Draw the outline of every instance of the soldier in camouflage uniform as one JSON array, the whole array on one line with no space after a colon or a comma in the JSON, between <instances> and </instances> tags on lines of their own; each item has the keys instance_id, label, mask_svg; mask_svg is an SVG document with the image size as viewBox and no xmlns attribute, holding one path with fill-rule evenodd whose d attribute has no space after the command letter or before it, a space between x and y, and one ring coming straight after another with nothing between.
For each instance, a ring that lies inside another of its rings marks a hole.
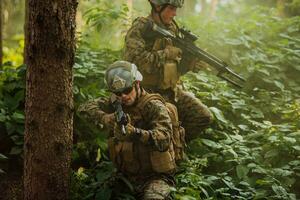
<instances>
[{"instance_id":1,"label":"soldier in camouflage uniform","mask_svg":"<svg viewBox=\"0 0 300 200\"><path fill-rule=\"evenodd\" d=\"M176 16L176 9L182 7L183 3L183 0L149 0L152 7L151 14L147 17L139 17L134 21L132 26L127 33L125 40L125 48L124 59L137 65L144 78L142 85L148 91L160 93L166 100L176 105L179 115L179 119L186 131L186 141L190 140L196 136L206 127L211 123L211 115L207 107L198 99L194 97L194 95L183 90L179 80L180 76L189 71L197 71L200 63L194 59L182 59L182 51L178 48L172 45L172 42L166 38L149 38L148 33L147 24L154 22L158 25L168 30L177 36L178 32L178 27L173 18ZM179 65L184 65L184 71L179 70Z\"/></svg>"},{"instance_id":2,"label":"soldier in camouflage uniform","mask_svg":"<svg viewBox=\"0 0 300 200\"><path fill-rule=\"evenodd\" d=\"M142 108L140 105L143 100L149 94L139 85L143 77L135 65L125 61L117 61L108 68L105 75L105 79L109 89L113 93L109 99L98 99L82 105L79 109L79 114L92 121L102 124L109 130L108 145L110 158L118 169L130 180L136 185L138 199L152 200L169 199L170 186L174 184L173 176L176 166L171 140L172 128L171 120L165 105L162 101L156 100L149 100ZM127 113L128 122L125 126L125 133L121 131L120 125L116 123L115 110L113 106L115 101L120 101L124 112Z\"/></svg>"}]
</instances>

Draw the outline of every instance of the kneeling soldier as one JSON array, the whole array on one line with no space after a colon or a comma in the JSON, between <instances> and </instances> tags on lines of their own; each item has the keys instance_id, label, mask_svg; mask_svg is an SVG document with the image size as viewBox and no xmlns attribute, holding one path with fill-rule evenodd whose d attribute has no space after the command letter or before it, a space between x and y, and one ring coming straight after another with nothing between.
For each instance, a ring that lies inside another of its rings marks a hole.
<instances>
[{"instance_id":1,"label":"kneeling soldier","mask_svg":"<svg viewBox=\"0 0 300 200\"><path fill-rule=\"evenodd\" d=\"M99 122L109 129L108 145L110 158L120 172L136 185L138 199L158 199L167 199L170 193L170 187L174 182L173 177L176 167L174 151L172 140L172 122L166 106L163 101L155 98L146 101L148 93L139 85L143 78L135 65L126 61L118 61L109 66L105 75L105 79L108 87L112 94L109 99L99 99L86 103L79 108L79 113L91 120ZM123 124L117 123L119 113L114 112L119 101L125 114Z\"/></svg>"}]
</instances>

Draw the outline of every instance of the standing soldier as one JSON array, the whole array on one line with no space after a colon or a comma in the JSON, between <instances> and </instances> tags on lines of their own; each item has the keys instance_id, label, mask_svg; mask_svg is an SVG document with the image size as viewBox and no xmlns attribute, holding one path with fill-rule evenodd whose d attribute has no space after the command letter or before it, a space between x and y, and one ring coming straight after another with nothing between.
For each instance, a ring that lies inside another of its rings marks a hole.
<instances>
[{"instance_id":1,"label":"standing soldier","mask_svg":"<svg viewBox=\"0 0 300 200\"><path fill-rule=\"evenodd\" d=\"M190 140L198 135L206 127L211 123L211 115L207 107L191 93L184 91L179 81L180 76L189 71L195 71L199 65L196 59L186 59L186 54L184 60L182 59L182 50L172 45L172 43L168 38L148 37L149 33L147 26L150 23L154 23L169 31L175 35L179 33L179 28L173 18L176 16L177 9L183 6L183 0L149 0L152 8L150 15L147 17L139 17L134 21L132 26L127 33L125 40L125 60L136 64L143 75L144 79L143 83L143 87L148 91L159 93L168 101L176 105L179 115L179 119L186 131L186 139ZM185 71L179 71L179 65L184 65Z\"/></svg>"},{"instance_id":2,"label":"standing soldier","mask_svg":"<svg viewBox=\"0 0 300 200\"><path fill-rule=\"evenodd\" d=\"M170 191L170 186L174 184L173 175L176 168L176 158L172 140L173 128L173 118L172 120L163 98L158 95L150 99L155 94L149 94L139 85L143 78L141 74L137 69L136 65L125 61L117 61L108 68L105 75L105 79L109 89L113 93L109 99L98 99L87 103L79 107L79 113L90 120L103 125L109 130L108 145L110 158L118 169L136 186L138 199L150 200L162 200L168 198Z\"/></svg>"}]
</instances>

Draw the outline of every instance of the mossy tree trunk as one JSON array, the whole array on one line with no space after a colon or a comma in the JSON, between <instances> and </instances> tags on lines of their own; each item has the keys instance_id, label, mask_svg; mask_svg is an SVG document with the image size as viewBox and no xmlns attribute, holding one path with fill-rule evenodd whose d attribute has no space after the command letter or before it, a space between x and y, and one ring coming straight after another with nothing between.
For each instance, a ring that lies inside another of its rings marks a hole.
<instances>
[{"instance_id":1,"label":"mossy tree trunk","mask_svg":"<svg viewBox=\"0 0 300 200\"><path fill-rule=\"evenodd\" d=\"M75 45L75 17L77 5L77 0L27 0L26 5L25 46L25 61L27 65L25 119L24 163L24 200L43 200L68 199L70 166L72 149L73 115L72 74L72 67L74 63Z\"/></svg>"}]
</instances>

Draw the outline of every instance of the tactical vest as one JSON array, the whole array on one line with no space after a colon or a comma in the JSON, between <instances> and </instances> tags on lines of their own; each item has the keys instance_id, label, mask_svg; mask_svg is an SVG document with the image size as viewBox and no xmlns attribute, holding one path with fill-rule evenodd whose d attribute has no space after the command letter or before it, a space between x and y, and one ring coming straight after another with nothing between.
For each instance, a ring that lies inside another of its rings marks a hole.
<instances>
[{"instance_id":1,"label":"tactical vest","mask_svg":"<svg viewBox=\"0 0 300 200\"><path fill-rule=\"evenodd\" d=\"M142 85L146 88L155 88L163 90L171 88L171 89L175 88L179 80L181 74L180 73L177 66L178 64L176 61L172 60L164 60L164 58L160 58L158 59L163 60L158 69L151 70L151 72L146 72L142 70L140 70L144 78L143 79ZM172 42L170 39L164 38L156 38L146 37L147 33L145 32L141 33L145 41L146 45L146 50L149 51L155 52L159 51L164 50L167 45L169 45L173 46ZM141 17L136 20L139 20L146 25L149 20L154 20L150 17L144 18L145 17ZM172 23L170 27L169 31L175 34L178 32L176 25ZM158 68L155 66L150 66L146 68ZM146 65L150 63L145 63L145 65Z\"/></svg>"},{"instance_id":2,"label":"tactical vest","mask_svg":"<svg viewBox=\"0 0 300 200\"><path fill-rule=\"evenodd\" d=\"M167 103L164 100L160 95L156 94L145 94L139 99L139 103L129 112L133 125L140 122L146 123L143 119L142 115L144 106L151 100L159 100L163 102L166 106L170 117L172 122L172 127L173 131L171 137L171 142L168 150L164 152L161 152L155 149L152 145L148 145L144 144L139 141L130 142L126 141L119 141L112 137L108 141L108 145L110 154L110 158L120 171L131 174L136 175L144 175L156 173L171 173L175 171L176 167L176 162L178 162L184 158L185 136L184 129L180 125L178 119L177 109L173 104Z\"/></svg>"}]
</instances>

